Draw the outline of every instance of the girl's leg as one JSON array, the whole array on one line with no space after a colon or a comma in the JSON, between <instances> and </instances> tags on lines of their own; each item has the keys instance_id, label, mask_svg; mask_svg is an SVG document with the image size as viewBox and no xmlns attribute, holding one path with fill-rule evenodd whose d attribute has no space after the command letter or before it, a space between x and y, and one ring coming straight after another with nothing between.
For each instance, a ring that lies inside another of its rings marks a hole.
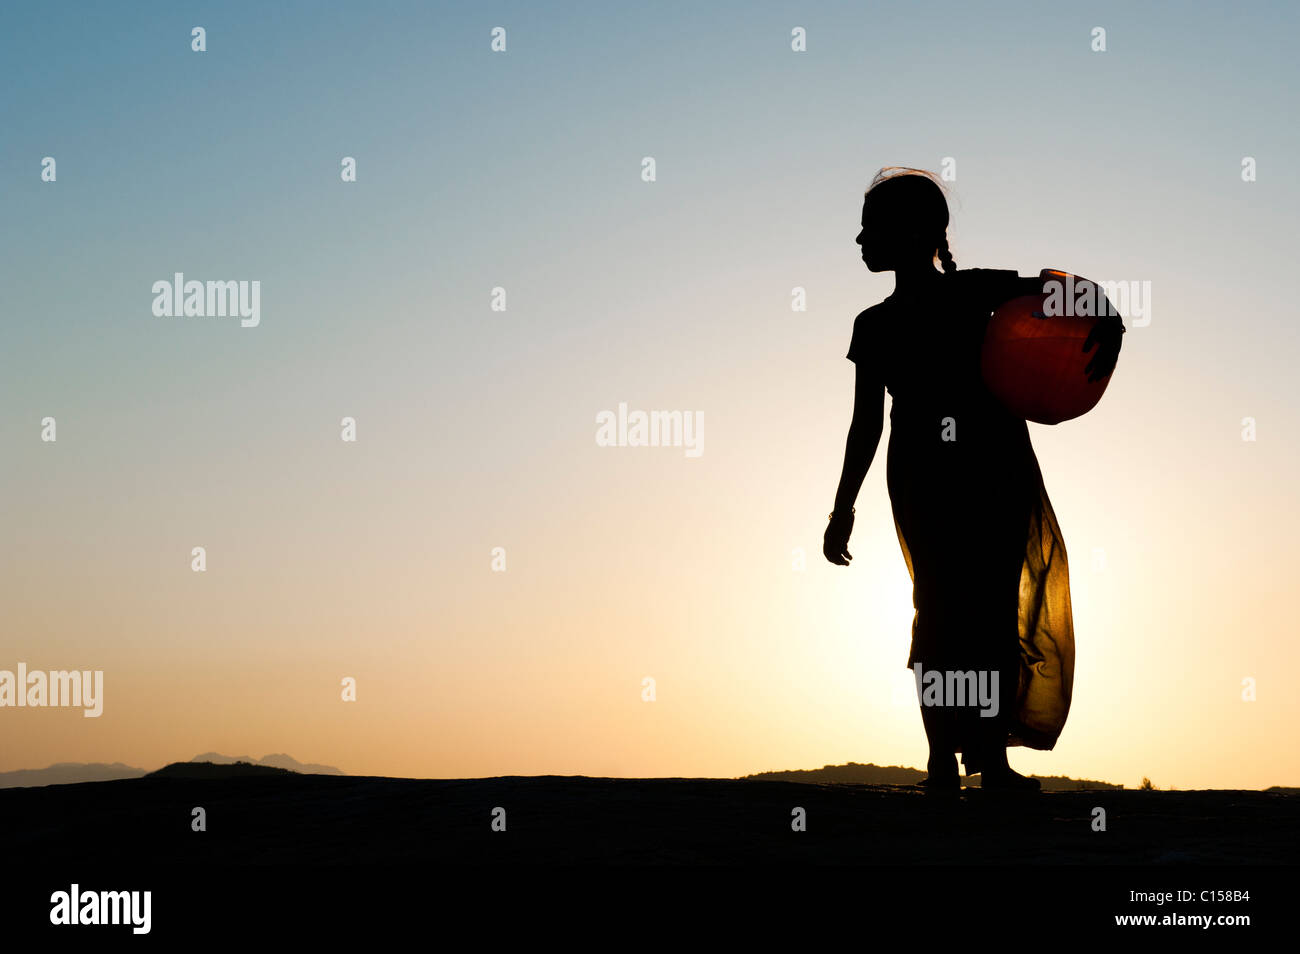
<instances>
[{"instance_id":1,"label":"girl's leg","mask_svg":"<svg viewBox=\"0 0 1300 954\"><path fill-rule=\"evenodd\" d=\"M979 726L979 748L981 771L981 787L991 789L1037 790L1040 786L1038 781L1015 772L1008 763L1006 743L1008 732L1007 728L1016 699L1020 660L1003 657L1003 664L999 669L999 712L997 718L981 719L986 724Z\"/></svg>"},{"instance_id":2,"label":"girl's leg","mask_svg":"<svg viewBox=\"0 0 1300 954\"><path fill-rule=\"evenodd\" d=\"M921 705L921 713L929 744L928 773L927 786L937 788L960 788L960 779L957 761L949 731L948 720L944 711L939 708Z\"/></svg>"},{"instance_id":3,"label":"girl's leg","mask_svg":"<svg viewBox=\"0 0 1300 954\"><path fill-rule=\"evenodd\" d=\"M1015 772L1008 763L1006 743L1017 700L1021 665L1018 637L1019 587L1033 505L1037 498L1036 489L1027 484L1011 493L998 510L997 527L989 527L989 539L997 541L996 548L987 554L990 574L983 618L989 621L985 634L986 665L995 666L999 679L997 717L977 719L977 744L981 774L981 787L1024 790L1037 790L1040 786L1038 781Z\"/></svg>"}]
</instances>

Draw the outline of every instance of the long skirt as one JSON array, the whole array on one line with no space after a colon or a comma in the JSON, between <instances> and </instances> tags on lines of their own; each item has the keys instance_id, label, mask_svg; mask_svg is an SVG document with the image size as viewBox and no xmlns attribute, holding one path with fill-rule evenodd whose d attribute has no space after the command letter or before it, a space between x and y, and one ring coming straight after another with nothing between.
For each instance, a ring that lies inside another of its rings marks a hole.
<instances>
[{"instance_id":1,"label":"long skirt","mask_svg":"<svg viewBox=\"0 0 1300 954\"><path fill-rule=\"evenodd\" d=\"M888 449L887 482L899 542L913 582L914 614L909 669L920 663L923 671L997 673L997 716L980 715L992 707L943 705L935 719L946 745L963 756L968 774L979 771L978 753L998 745L1053 749L1068 715L1073 681L1074 647L1066 549L1023 421L958 421L956 439L944 440L937 419L918 421L894 413Z\"/></svg>"}]
</instances>

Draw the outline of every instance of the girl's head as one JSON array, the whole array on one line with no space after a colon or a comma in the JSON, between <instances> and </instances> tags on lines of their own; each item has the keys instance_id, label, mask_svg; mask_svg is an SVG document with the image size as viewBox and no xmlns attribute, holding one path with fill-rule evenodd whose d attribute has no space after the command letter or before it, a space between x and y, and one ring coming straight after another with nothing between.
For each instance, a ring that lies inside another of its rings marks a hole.
<instances>
[{"instance_id":1,"label":"girl's head","mask_svg":"<svg viewBox=\"0 0 1300 954\"><path fill-rule=\"evenodd\" d=\"M926 171L902 167L885 167L878 172L865 196L862 218L862 230L856 240L862 249L862 258L872 272L893 271L927 265L932 266L937 257L946 273L956 271L956 266L948 247L946 232L949 220L949 212L943 189L934 175Z\"/></svg>"}]
</instances>

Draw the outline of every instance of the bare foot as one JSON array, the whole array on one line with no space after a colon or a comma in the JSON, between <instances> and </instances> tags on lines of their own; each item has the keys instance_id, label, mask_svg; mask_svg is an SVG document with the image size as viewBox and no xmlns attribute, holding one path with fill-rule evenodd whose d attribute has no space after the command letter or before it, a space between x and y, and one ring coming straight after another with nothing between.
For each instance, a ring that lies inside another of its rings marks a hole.
<instances>
[{"instance_id":1,"label":"bare foot","mask_svg":"<svg viewBox=\"0 0 1300 954\"><path fill-rule=\"evenodd\" d=\"M1038 791L1042 788L1038 779L1022 775L1007 767L998 769L991 771L987 769L981 773L980 788L991 790L1028 791Z\"/></svg>"},{"instance_id":2,"label":"bare foot","mask_svg":"<svg viewBox=\"0 0 1300 954\"><path fill-rule=\"evenodd\" d=\"M931 791L961 791L961 784L955 755L950 753L945 755L936 755L932 754L927 764L929 775L918 783L918 787Z\"/></svg>"}]
</instances>

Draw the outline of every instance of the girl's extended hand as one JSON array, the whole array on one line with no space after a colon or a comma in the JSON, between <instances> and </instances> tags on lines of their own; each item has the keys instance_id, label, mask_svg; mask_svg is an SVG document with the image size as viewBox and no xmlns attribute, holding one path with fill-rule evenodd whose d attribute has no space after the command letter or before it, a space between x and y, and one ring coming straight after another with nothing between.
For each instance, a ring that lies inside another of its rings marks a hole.
<instances>
[{"instance_id":1,"label":"girl's extended hand","mask_svg":"<svg viewBox=\"0 0 1300 954\"><path fill-rule=\"evenodd\" d=\"M843 515L836 513L831 514L830 521L824 535L823 554L829 562L836 565L849 566L853 556L846 550L854 522L853 511Z\"/></svg>"},{"instance_id":2,"label":"girl's extended hand","mask_svg":"<svg viewBox=\"0 0 1300 954\"><path fill-rule=\"evenodd\" d=\"M1096 323L1084 342L1082 351L1086 354L1096 345L1097 351L1084 369L1090 382L1099 381L1111 374L1116 365L1125 329L1121 317L1116 314L1104 317Z\"/></svg>"}]
</instances>

